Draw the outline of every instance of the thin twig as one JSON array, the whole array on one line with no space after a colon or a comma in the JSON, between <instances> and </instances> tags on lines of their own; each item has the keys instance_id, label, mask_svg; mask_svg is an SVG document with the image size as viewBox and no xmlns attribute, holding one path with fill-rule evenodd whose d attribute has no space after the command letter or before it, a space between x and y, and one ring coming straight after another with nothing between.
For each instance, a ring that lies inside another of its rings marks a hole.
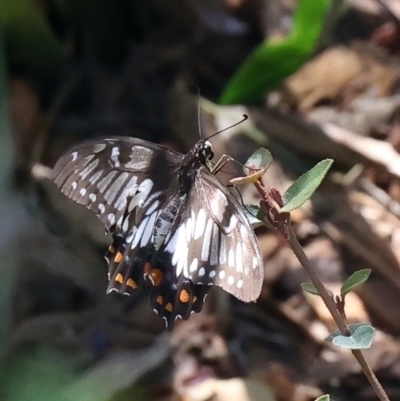
<instances>
[{"instance_id":1,"label":"thin twig","mask_svg":"<svg viewBox=\"0 0 400 401\"><path fill-rule=\"evenodd\" d=\"M341 332L346 335L350 335L350 331L347 326L342 316L338 312L334 301L319 278L315 269L308 259L303 249L299 243L295 235L291 226L289 224L286 233L282 233L292 249L301 264L305 269L309 275L311 280L332 316ZM381 401L389 401L389 398L360 350L351 350L354 356L360 365L365 375L369 381L376 394Z\"/></svg>"}]
</instances>

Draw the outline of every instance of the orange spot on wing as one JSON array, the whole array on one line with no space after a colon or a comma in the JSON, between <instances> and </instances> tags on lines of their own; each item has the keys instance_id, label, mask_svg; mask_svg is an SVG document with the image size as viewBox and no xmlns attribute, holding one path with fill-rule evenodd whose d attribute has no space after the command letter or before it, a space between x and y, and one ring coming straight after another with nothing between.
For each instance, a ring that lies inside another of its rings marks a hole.
<instances>
[{"instance_id":1,"label":"orange spot on wing","mask_svg":"<svg viewBox=\"0 0 400 401\"><path fill-rule=\"evenodd\" d=\"M160 294L156 299L156 302L161 305L163 304L163 298Z\"/></svg>"},{"instance_id":2,"label":"orange spot on wing","mask_svg":"<svg viewBox=\"0 0 400 401\"><path fill-rule=\"evenodd\" d=\"M121 262L123 258L123 254L121 252L117 252L116 257L115 255L114 261L115 263L119 263Z\"/></svg>"},{"instance_id":3,"label":"orange spot on wing","mask_svg":"<svg viewBox=\"0 0 400 401\"><path fill-rule=\"evenodd\" d=\"M186 290L184 289L180 291L179 296L179 300L183 303L185 303L189 302L190 296L189 292Z\"/></svg>"},{"instance_id":4,"label":"orange spot on wing","mask_svg":"<svg viewBox=\"0 0 400 401\"><path fill-rule=\"evenodd\" d=\"M118 273L115 278L115 281L121 284L122 284L124 279L123 278L122 274Z\"/></svg>"},{"instance_id":5,"label":"orange spot on wing","mask_svg":"<svg viewBox=\"0 0 400 401\"><path fill-rule=\"evenodd\" d=\"M134 279L129 278L126 283L126 285L134 289L137 289L138 287L137 283L133 280Z\"/></svg>"},{"instance_id":6,"label":"orange spot on wing","mask_svg":"<svg viewBox=\"0 0 400 401\"><path fill-rule=\"evenodd\" d=\"M169 311L167 312L172 312L173 308L173 305L170 303L169 303L165 306L165 310Z\"/></svg>"},{"instance_id":7,"label":"orange spot on wing","mask_svg":"<svg viewBox=\"0 0 400 401\"><path fill-rule=\"evenodd\" d=\"M161 282L163 277L163 273L158 269L151 269L149 272L149 278L153 285L157 287L158 286L159 286Z\"/></svg>"},{"instance_id":8,"label":"orange spot on wing","mask_svg":"<svg viewBox=\"0 0 400 401\"><path fill-rule=\"evenodd\" d=\"M147 262L144 267L144 276L146 277L149 273L151 269L151 264L148 262Z\"/></svg>"}]
</instances>

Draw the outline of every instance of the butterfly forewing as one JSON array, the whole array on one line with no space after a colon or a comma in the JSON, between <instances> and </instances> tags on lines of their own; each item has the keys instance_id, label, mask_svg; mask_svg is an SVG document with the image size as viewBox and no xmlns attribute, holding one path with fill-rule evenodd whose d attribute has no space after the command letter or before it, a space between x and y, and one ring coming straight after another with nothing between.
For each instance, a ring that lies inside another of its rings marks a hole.
<instances>
[{"instance_id":1,"label":"butterfly forewing","mask_svg":"<svg viewBox=\"0 0 400 401\"><path fill-rule=\"evenodd\" d=\"M73 148L61 157L54 168L54 175L56 183L64 194L74 201L85 206L95 213L108 229L113 228L116 224L122 225L122 220L127 208L145 213L144 203L151 196L163 194L175 176L183 155L143 140L132 138L116 138L93 141L89 141Z\"/></svg>"}]
</instances>

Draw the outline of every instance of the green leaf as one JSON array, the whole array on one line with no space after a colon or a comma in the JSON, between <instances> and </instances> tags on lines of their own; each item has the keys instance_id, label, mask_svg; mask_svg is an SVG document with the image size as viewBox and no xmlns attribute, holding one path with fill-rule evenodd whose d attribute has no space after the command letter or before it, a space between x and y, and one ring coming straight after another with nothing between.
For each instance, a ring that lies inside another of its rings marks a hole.
<instances>
[{"instance_id":1,"label":"green leaf","mask_svg":"<svg viewBox=\"0 0 400 401\"><path fill-rule=\"evenodd\" d=\"M330 159L325 159L319 163L310 170L298 178L284 194L282 198L284 205L280 212L289 212L303 205L313 194L320 184L334 161Z\"/></svg>"},{"instance_id":2,"label":"green leaf","mask_svg":"<svg viewBox=\"0 0 400 401\"><path fill-rule=\"evenodd\" d=\"M322 31L327 13L331 4L331 0L299 0L294 16L292 31L287 38L279 42L270 42L261 44L242 64L223 90L220 101L221 104L245 103L257 103L262 102L265 92L278 87L285 78L292 74L308 60L314 50Z\"/></svg>"},{"instance_id":3,"label":"green leaf","mask_svg":"<svg viewBox=\"0 0 400 401\"><path fill-rule=\"evenodd\" d=\"M310 282L304 282L306 283L301 283L302 290L313 295L321 296L320 295L318 291L314 285ZM329 295L332 296L333 296L333 294L330 290L326 289Z\"/></svg>"},{"instance_id":4,"label":"green leaf","mask_svg":"<svg viewBox=\"0 0 400 401\"><path fill-rule=\"evenodd\" d=\"M348 327L352 335L348 336L344 335L338 330L329 335L326 340L341 348L346 349L356 350L369 349L371 346L376 332L375 328L368 323L359 323L355 324L350 324Z\"/></svg>"},{"instance_id":5,"label":"green leaf","mask_svg":"<svg viewBox=\"0 0 400 401\"><path fill-rule=\"evenodd\" d=\"M330 401L330 397L327 393L326 395L323 395L317 398L315 401Z\"/></svg>"},{"instance_id":6,"label":"green leaf","mask_svg":"<svg viewBox=\"0 0 400 401\"><path fill-rule=\"evenodd\" d=\"M271 163L273 159L272 155L266 148L260 148L252 154L243 167L244 172L248 175L241 177L236 177L230 180L230 183L234 185L239 185L247 183L253 183L263 176L266 171Z\"/></svg>"},{"instance_id":7,"label":"green leaf","mask_svg":"<svg viewBox=\"0 0 400 401\"><path fill-rule=\"evenodd\" d=\"M342 299L348 293L356 287L360 285L366 281L370 275L371 271L371 269L364 269L356 272L351 275L345 282L342 286L341 289L341 293Z\"/></svg>"},{"instance_id":8,"label":"green leaf","mask_svg":"<svg viewBox=\"0 0 400 401\"><path fill-rule=\"evenodd\" d=\"M13 64L45 73L54 72L61 67L63 58L62 47L59 41L52 31L50 27L39 8L34 0L14 0L0 2L0 26L4 28L4 34L9 62Z\"/></svg>"},{"instance_id":9,"label":"green leaf","mask_svg":"<svg viewBox=\"0 0 400 401\"><path fill-rule=\"evenodd\" d=\"M246 173L249 168L254 169L266 169L270 165L273 160L273 158L271 154L267 149L263 148L259 148L250 156L245 164L245 168L244 169Z\"/></svg>"},{"instance_id":10,"label":"green leaf","mask_svg":"<svg viewBox=\"0 0 400 401\"><path fill-rule=\"evenodd\" d=\"M247 204L249 205L245 205L245 209L247 217L249 221L253 228L256 228L263 225L264 224L262 220L262 213L263 213L259 207L259 206L251 204Z\"/></svg>"}]
</instances>

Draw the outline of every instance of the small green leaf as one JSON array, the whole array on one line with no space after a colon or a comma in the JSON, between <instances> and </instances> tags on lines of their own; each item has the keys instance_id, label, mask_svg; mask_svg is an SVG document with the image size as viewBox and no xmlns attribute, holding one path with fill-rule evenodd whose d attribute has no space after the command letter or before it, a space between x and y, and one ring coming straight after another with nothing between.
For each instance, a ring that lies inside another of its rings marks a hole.
<instances>
[{"instance_id":1,"label":"small green leaf","mask_svg":"<svg viewBox=\"0 0 400 401\"><path fill-rule=\"evenodd\" d=\"M298 178L288 189L284 194L282 198L285 206L281 210L281 212L289 212L303 205L313 194L320 184L334 161L331 159L325 159L317 164L310 170Z\"/></svg>"},{"instance_id":2,"label":"small green leaf","mask_svg":"<svg viewBox=\"0 0 400 401\"><path fill-rule=\"evenodd\" d=\"M245 209L247 217L249 221L253 228L256 228L263 225L262 217L261 217L263 213L259 207L259 206L251 204L247 204L249 205L245 205Z\"/></svg>"},{"instance_id":3,"label":"small green leaf","mask_svg":"<svg viewBox=\"0 0 400 401\"><path fill-rule=\"evenodd\" d=\"M330 401L330 397L327 393L326 395L323 395L317 398L315 401Z\"/></svg>"},{"instance_id":4,"label":"small green leaf","mask_svg":"<svg viewBox=\"0 0 400 401\"><path fill-rule=\"evenodd\" d=\"M314 295L319 295L318 291L317 290L314 285L310 282L304 282L306 283L301 283L301 286L303 290L304 291Z\"/></svg>"},{"instance_id":5,"label":"small green leaf","mask_svg":"<svg viewBox=\"0 0 400 401\"><path fill-rule=\"evenodd\" d=\"M341 287L341 297L344 298L344 296L352 290L366 281L370 275L371 271L371 269L365 269L357 271L350 276Z\"/></svg>"},{"instance_id":6,"label":"small green leaf","mask_svg":"<svg viewBox=\"0 0 400 401\"><path fill-rule=\"evenodd\" d=\"M272 155L267 149L263 148L259 148L250 156L245 164L245 171L246 173L249 168L252 169L266 169L271 163L273 159Z\"/></svg>"},{"instance_id":7,"label":"small green leaf","mask_svg":"<svg viewBox=\"0 0 400 401\"><path fill-rule=\"evenodd\" d=\"M369 349L371 346L376 332L375 328L368 323L359 323L355 324L350 324L348 327L351 333L350 336L343 335L339 329L329 335L326 340L341 348L346 349L356 350Z\"/></svg>"},{"instance_id":8,"label":"small green leaf","mask_svg":"<svg viewBox=\"0 0 400 401\"><path fill-rule=\"evenodd\" d=\"M318 291L314 285L310 282L305 282L307 283L301 283L302 290L313 295L317 295L320 296L319 292ZM330 296L333 296L333 294L330 290L326 289L326 290Z\"/></svg>"},{"instance_id":9,"label":"small green leaf","mask_svg":"<svg viewBox=\"0 0 400 401\"><path fill-rule=\"evenodd\" d=\"M247 175L243 177L236 177L230 180L230 183L234 185L239 185L247 183L253 183L263 176L266 171L271 163L273 159L272 155L266 148L260 148L253 153L247 161L243 168L244 171Z\"/></svg>"}]
</instances>

